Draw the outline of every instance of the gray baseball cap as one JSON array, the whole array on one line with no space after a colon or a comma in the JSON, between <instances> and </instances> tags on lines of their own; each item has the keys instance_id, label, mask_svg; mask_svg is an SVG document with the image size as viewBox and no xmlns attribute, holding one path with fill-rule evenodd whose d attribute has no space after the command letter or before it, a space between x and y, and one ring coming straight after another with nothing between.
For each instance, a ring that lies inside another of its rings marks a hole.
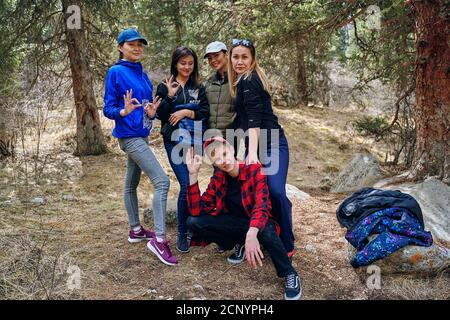
<instances>
[{"instance_id":1,"label":"gray baseball cap","mask_svg":"<svg viewBox=\"0 0 450 320\"><path fill-rule=\"evenodd\" d=\"M208 44L204 57L205 59L209 53L216 53L221 51L224 50L224 51L228 51L226 45L222 42L218 41L215 41Z\"/></svg>"}]
</instances>

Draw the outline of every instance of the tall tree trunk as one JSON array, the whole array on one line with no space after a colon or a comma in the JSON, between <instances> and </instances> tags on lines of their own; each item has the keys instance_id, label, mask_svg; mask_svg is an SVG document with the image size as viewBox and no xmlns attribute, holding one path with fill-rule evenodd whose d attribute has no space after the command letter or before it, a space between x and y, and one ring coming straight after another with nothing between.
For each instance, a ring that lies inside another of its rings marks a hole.
<instances>
[{"instance_id":1,"label":"tall tree trunk","mask_svg":"<svg viewBox=\"0 0 450 320\"><path fill-rule=\"evenodd\" d=\"M296 73L296 86L297 102L302 106L308 106L308 89L306 76L305 53L305 44L301 37L298 36L295 43L296 49L296 57L297 61L296 62L297 66Z\"/></svg>"},{"instance_id":2,"label":"tall tree trunk","mask_svg":"<svg viewBox=\"0 0 450 320\"><path fill-rule=\"evenodd\" d=\"M77 122L77 146L75 154L80 155L96 155L104 153L106 149L104 141L93 88L93 83L91 71L89 65L86 41L85 27L82 22L80 29L72 29L67 27L67 21L72 15L67 13L67 8L72 5L80 7L82 13L81 0L62 0L62 6L66 19L64 19L66 40L68 49L72 79L72 85L75 103Z\"/></svg>"},{"instance_id":3,"label":"tall tree trunk","mask_svg":"<svg viewBox=\"0 0 450 320\"><path fill-rule=\"evenodd\" d=\"M6 132L2 129L0 127L0 160L3 160L4 158L11 157L15 155L14 145L15 141L14 135L11 133Z\"/></svg>"},{"instance_id":4,"label":"tall tree trunk","mask_svg":"<svg viewBox=\"0 0 450 320\"><path fill-rule=\"evenodd\" d=\"M450 38L446 0L415 0L410 3L415 10L416 24L416 46L417 50L416 85L415 91L417 103L415 113L415 118L417 133L417 141L414 159L410 176L420 180L428 176L440 176L446 183L450 183L450 49L449 42Z\"/></svg>"},{"instance_id":5,"label":"tall tree trunk","mask_svg":"<svg viewBox=\"0 0 450 320\"><path fill-rule=\"evenodd\" d=\"M182 23L180 9L180 4L179 0L175 0L174 5L174 14L173 19L175 27L176 37L176 42L178 46L182 45Z\"/></svg>"},{"instance_id":6,"label":"tall tree trunk","mask_svg":"<svg viewBox=\"0 0 450 320\"><path fill-rule=\"evenodd\" d=\"M7 123L13 123L13 119L10 115L9 106L6 99L0 98L0 112L1 116L0 121L0 160L9 157L14 156L14 152L15 142L16 141L15 136L14 130L9 127Z\"/></svg>"}]
</instances>

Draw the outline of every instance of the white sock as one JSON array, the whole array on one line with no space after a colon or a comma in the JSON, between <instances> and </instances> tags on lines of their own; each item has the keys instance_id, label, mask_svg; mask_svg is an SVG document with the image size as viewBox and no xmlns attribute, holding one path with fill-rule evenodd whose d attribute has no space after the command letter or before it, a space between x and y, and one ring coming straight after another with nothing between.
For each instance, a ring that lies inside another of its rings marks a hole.
<instances>
[{"instance_id":1,"label":"white sock","mask_svg":"<svg viewBox=\"0 0 450 320\"><path fill-rule=\"evenodd\" d=\"M132 230L137 233L141 231L141 226L139 225L140 226L133 227Z\"/></svg>"},{"instance_id":2,"label":"white sock","mask_svg":"<svg viewBox=\"0 0 450 320\"><path fill-rule=\"evenodd\" d=\"M158 243L161 243L165 241L165 237L163 236L156 236L156 239Z\"/></svg>"}]
</instances>

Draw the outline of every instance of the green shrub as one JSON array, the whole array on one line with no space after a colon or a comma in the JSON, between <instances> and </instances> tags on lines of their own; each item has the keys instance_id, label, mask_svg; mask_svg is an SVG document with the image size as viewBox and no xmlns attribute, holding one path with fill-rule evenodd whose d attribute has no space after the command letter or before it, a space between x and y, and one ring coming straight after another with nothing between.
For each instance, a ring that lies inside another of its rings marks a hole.
<instances>
[{"instance_id":1,"label":"green shrub","mask_svg":"<svg viewBox=\"0 0 450 320\"><path fill-rule=\"evenodd\" d=\"M368 137L378 137L382 136L385 131L390 125L384 117L376 116L364 116L362 119L356 120L352 122L352 126L357 132L363 136Z\"/></svg>"}]
</instances>

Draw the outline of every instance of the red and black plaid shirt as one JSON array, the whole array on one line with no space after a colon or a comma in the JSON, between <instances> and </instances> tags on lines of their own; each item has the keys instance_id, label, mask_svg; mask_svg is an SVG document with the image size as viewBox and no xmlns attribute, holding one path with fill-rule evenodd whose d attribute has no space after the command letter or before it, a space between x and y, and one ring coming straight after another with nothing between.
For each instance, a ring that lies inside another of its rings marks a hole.
<instances>
[{"instance_id":1,"label":"red and black plaid shirt","mask_svg":"<svg viewBox=\"0 0 450 320\"><path fill-rule=\"evenodd\" d=\"M238 179L241 189L242 204L247 215L250 219L249 227L255 227L260 230L264 229L268 219L272 219L271 210L271 205L267 181L267 177L262 173L260 164L255 164L247 165L244 163L239 163L239 174ZM208 214L215 216L228 213L225 200L227 189L227 181L226 177L227 173L220 170L216 170L210 181L206 190L201 196L198 183L188 186L187 193L187 197L188 207L192 216L198 216ZM205 245L208 243L202 242L197 242L194 237L190 245ZM278 235L279 233L279 225L275 222Z\"/></svg>"}]
</instances>

